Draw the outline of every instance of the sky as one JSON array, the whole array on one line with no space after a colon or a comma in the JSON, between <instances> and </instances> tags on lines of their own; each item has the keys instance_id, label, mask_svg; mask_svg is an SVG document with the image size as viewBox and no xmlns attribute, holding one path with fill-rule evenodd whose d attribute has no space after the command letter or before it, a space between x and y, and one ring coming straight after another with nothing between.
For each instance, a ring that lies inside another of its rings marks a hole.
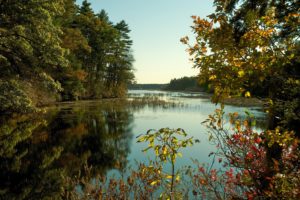
<instances>
[{"instance_id":1,"label":"sky","mask_svg":"<svg viewBox=\"0 0 300 200\"><path fill-rule=\"evenodd\" d=\"M130 36L133 41L132 51L135 59L134 66L136 79L137 83L167 83L172 79L187 76L193 76L197 75L199 70L193 68L193 63L189 60L189 56L186 50L187 47L180 42L180 38L186 36L193 37L191 29L192 21L191 16L196 15L201 17L205 17L214 11L213 4L213 0L89 0L93 9L97 13L103 9L107 12L112 22L116 23L124 19L131 30ZM82 0L77 0L77 4L81 4Z\"/></svg>"}]
</instances>

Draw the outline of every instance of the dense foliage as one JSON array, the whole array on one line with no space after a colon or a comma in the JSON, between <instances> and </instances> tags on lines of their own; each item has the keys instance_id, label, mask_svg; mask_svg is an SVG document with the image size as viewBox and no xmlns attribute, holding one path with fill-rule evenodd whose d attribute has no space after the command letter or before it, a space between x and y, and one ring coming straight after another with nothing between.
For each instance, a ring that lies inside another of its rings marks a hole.
<instances>
[{"instance_id":1,"label":"dense foliage","mask_svg":"<svg viewBox=\"0 0 300 200\"><path fill-rule=\"evenodd\" d=\"M134 77L132 70L133 57L131 51L132 42L129 36L130 29L124 21L114 24L109 19L105 11L95 14L87 1L83 1L82 6L77 6L74 0L56 0L52 1L32 0L24 2L3 0L0 4L0 72L1 85L16 83L11 87L15 87L20 83L16 91L23 91L34 104L48 103L46 102L37 102L44 97L53 97L54 101L58 99L69 100L88 98L117 97L123 96L126 92L127 85ZM0 96L3 102L9 101L6 92L11 93L7 90L0 90ZM8 111L8 105L1 104L1 112ZM16 93L16 98L23 98ZM39 93L38 96L32 93Z\"/></svg>"},{"instance_id":2,"label":"dense foliage","mask_svg":"<svg viewBox=\"0 0 300 200\"><path fill-rule=\"evenodd\" d=\"M210 128L216 131L214 135L218 138L218 145L222 145L223 154L232 166L244 170L250 176L248 185L244 185L251 195L247 198L280 198L295 199L299 198L299 164L297 160L299 156L299 147L300 97L300 73L299 68L300 56L299 29L300 25L299 2L292 0L283 1L271 0L255 1L249 0L245 1L233 0L215 0L216 11L205 19L196 16L192 17L194 21L193 30L196 36L196 44L190 46L188 37L182 38L182 42L189 45L189 51L194 61L195 67L200 69L200 82L209 82L214 89L213 102L222 102L224 98L236 95L248 97L254 94L264 95L270 101L265 110L269 113L269 129L259 134L253 133L251 127L244 130L236 129L234 135L224 134L224 130L220 123L222 122L221 118L212 120ZM247 149L247 152L239 152L242 147ZM237 120L237 127L241 127L241 122ZM259 160L256 164L252 159ZM228 151L233 154L228 157ZM284 196L279 197L282 192ZM238 189L237 184L234 189ZM259 140L264 142L257 142Z\"/></svg>"},{"instance_id":3,"label":"dense foliage","mask_svg":"<svg viewBox=\"0 0 300 200\"><path fill-rule=\"evenodd\" d=\"M200 85L197 79L197 77L182 77L182 78L175 79L177 78L171 80L170 83L163 89L174 91L205 91L209 92L208 84L207 83L203 83Z\"/></svg>"},{"instance_id":4,"label":"dense foliage","mask_svg":"<svg viewBox=\"0 0 300 200\"><path fill-rule=\"evenodd\" d=\"M255 91L255 88L263 88L272 105L269 107L270 117L270 129L279 125L299 130L298 126L300 113L299 112L299 87L300 89L299 70L299 4L292 0L288 1L220 1L216 0L215 4L217 8L215 13L209 15L209 19L203 19L193 15L194 24L193 29L197 40L195 45L189 45L189 50L193 58L195 66L200 69L200 81L203 82L209 81L215 91L214 101L222 101L223 98L232 95L243 95L247 97L251 95L251 91ZM183 43L188 43L188 38L182 38Z\"/></svg>"}]
</instances>

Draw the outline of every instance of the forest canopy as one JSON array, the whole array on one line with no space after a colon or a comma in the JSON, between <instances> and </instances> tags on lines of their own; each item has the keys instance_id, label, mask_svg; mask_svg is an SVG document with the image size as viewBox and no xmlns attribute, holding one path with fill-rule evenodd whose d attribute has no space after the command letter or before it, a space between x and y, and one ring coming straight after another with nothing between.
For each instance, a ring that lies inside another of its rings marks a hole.
<instances>
[{"instance_id":1,"label":"forest canopy","mask_svg":"<svg viewBox=\"0 0 300 200\"><path fill-rule=\"evenodd\" d=\"M77 6L74 0L61 0L45 1L41 0L15 1L2 0L0 6L0 89L0 112L27 112L37 105L46 104L60 100L93 99L97 98L120 97L126 93L127 86L134 78L132 65L134 60L131 49L132 41L129 35L130 30L127 23L123 21L116 23L111 22L107 13L103 10L96 14L92 9L90 3L85 0L81 6Z\"/></svg>"}]
</instances>

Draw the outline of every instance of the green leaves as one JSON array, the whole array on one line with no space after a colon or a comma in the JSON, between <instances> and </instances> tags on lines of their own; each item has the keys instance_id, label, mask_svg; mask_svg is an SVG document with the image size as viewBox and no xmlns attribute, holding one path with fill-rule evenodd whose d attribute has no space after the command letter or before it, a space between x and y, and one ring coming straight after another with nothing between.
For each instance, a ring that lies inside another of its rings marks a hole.
<instances>
[{"instance_id":1,"label":"green leaves","mask_svg":"<svg viewBox=\"0 0 300 200\"><path fill-rule=\"evenodd\" d=\"M176 129L162 128L157 131L153 130L148 130L146 134L138 136L138 140L137 141L138 143L142 142L146 142L148 143L148 147L142 150L145 152L151 149L153 149L158 158L162 161L166 161L168 159L172 162L176 162L177 155L178 156L182 157L182 155L179 151L179 149L184 148L188 146L192 146L194 142L193 142L192 138L184 139L187 137L187 133L182 129L180 128Z\"/></svg>"},{"instance_id":2,"label":"green leaves","mask_svg":"<svg viewBox=\"0 0 300 200\"><path fill-rule=\"evenodd\" d=\"M46 89L48 93L53 92L55 97L62 94L63 98L69 100L76 100L82 98L117 97L125 95L127 89L127 85L134 77L132 70L133 57L131 54L131 48L132 42L129 36L130 29L127 24L123 21L115 25L109 21L107 14L104 10L97 16L93 11L86 0L79 10L74 0L55 0L51 1L37 0L29 0L27 1L2 1L0 7L0 37L0 79L9 79L17 76L28 81L43 83L35 85L34 90L42 89Z\"/></svg>"},{"instance_id":3,"label":"green leaves","mask_svg":"<svg viewBox=\"0 0 300 200\"><path fill-rule=\"evenodd\" d=\"M179 174L175 174L175 165L177 157L182 157L182 152L181 154L180 149L185 148L194 144L193 138L187 138L187 133L183 129L179 128L175 129L166 128L162 128L158 130L151 129L147 131L147 133L143 135L139 135L137 141L138 143L143 142L148 143L148 147L147 147L141 151L146 152L151 149L155 152L156 159L158 164L162 165L166 163L170 163L172 167L171 174L163 173L160 174L160 179L156 179L151 182L150 185L153 186L161 182L165 179L166 185L170 190L170 194L167 194L168 198L171 198L175 189L175 182L178 183L180 182L180 178ZM165 196L164 192L161 196Z\"/></svg>"},{"instance_id":4,"label":"green leaves","mask_svg":"<svg viewBox=\"0 0 300 200\"><path fill-rule=\"evenodd\" d=\"M15 113L29 113L37 110L35 108L32 104L32 102L28 96L17 81L16 80L4 81L0 80L0 112L8 114Z\"/></svg>"}]
</instances>

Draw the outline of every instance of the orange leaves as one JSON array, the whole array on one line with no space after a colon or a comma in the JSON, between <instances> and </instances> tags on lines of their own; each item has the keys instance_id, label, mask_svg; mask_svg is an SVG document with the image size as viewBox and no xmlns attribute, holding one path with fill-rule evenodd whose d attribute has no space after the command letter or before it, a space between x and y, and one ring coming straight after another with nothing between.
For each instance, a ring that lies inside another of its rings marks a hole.
<instances>
[{"instance_id":1,"label":"orange leaves","mask_svg":"<svg viewBox=\"0 0 300 200\"><path fill-rule=\"evenodd\" d=\"M86 78L88 74L88 73L83 70L74 70L76 71L72 71L68 73L69 78L70 77L73 77L81 81L84 81Z\"/></svg>"},{"instance_id":2,"label":"orange leaves","mask_svg":"<svg viewBox=\"0 0 300 200\"><path fill-rule=\"evenodd\" d=\"M285 21L289 23L291 21L295 21L299 23L300 19L300 14L298 13L289 13L285 18L284 17Z\"/></svg>"},{"instance_id":3,"label":"orange leaves","mask_svg":"<svg viewBox=\"0 0 300 200\"><path fill-rule=\"evenodd\" d=\"M201 49L202 53L205 53L203 54L207 53L207 48L204 46L202 46Z\"/></svg>"},{"instance_id":4,"label":"orange leaves","mask_svg":"<svg viewBox=\"0 0 300 200\"><path fill-rule=\"evenodd\" d=\"M192 16L192 17L194 24L193 28L195 32L202 34L201 33L201 32L208 31L212 30L213 22L214 21L209 22L209 21L205 19L201 19L200 17L196 16Z\"/></svg>"},{"instance_id":5,"label":"orange leaves","mask_svg":"<svg viewBox=\"0 0 300 200\"><path fill-rule=\"evenodd\" d=\"M257 47L262 45L264 46L269 44L269 40L270 40L273 34L275 34L275 29L272 28L268 29L261 29L257 27L255 28L254 28L250 31L245 34L244 35L242 38L245 42L247 41L251 41L251 43L256 45Z\"/></svg>"},{"instance_id":6,"label":"orange leaves","mask_svg":"<svg viewBox=\"0 0 300 200\"><path fill-rule=\"evenodd\" d=\"M208 16L208 19L203 19L197 16L192 16L194 25L192 27L196 40L195 44L188 44L188 40L184 38L182 40L183 43L188 45L188 51L194 63L194 67L200 69L199 73L200 75L199 80L210 84L214 89L214 102L220 102L225 97L229 95L240 95L244 94L247 98L252 95L246 91L255 84L266 80L270 73L274 70L274 66L283 65L290 62L297 55L291 51L297 48L292 39L286 38L279 42L275 42L276 38L280 38L281 27L287 25L296 28L300 13L291 13L284 18L289 22L277 21L274 9L270 9L269 13L261 17L255 13L250 13L245 22L246 30L239 37L235 33L235 24L230 21L230 16L222 11L214 13ZM218 1L219 5L223 5L222 0Z\"/></svg>"},{"instance_id":7,"label":"orange leaves","mask_svg":"<svg viewBox=\"0 0 300 200\"><path fill-rule=\"evenodd\" d=\"M88 43L88 41L84 37L80 30L72 28L66 28L65 27L64 32L62 39L62 47L66 48L72 51L81 49L87 52L91 52L91 48Z\"/></svg>"},{"instance_id":8,"label":"orange leaves","mask_svg":"<svg viewBox=\"0 0 300 200\"><path fill-rule=\"evenodd\" d=\"M88 73L83 70L78 70L74 72L74 75L77 79L82 81L85 80L86 76L87 78Z\"/></svg>"},{"instance_id":9,"label":"orange leaves","mask_svg":"<svg viewBox=\"0 0 300 200\"><path fill-rule=\"evenodd\" d=\"M275 19L274 16L270 15L265 15L267 16L263 16L261 19L262 24L263 23L268 27L272 27L276 26L277 23L278 25L278 20Z\"/></svg>"}]
</instances>

